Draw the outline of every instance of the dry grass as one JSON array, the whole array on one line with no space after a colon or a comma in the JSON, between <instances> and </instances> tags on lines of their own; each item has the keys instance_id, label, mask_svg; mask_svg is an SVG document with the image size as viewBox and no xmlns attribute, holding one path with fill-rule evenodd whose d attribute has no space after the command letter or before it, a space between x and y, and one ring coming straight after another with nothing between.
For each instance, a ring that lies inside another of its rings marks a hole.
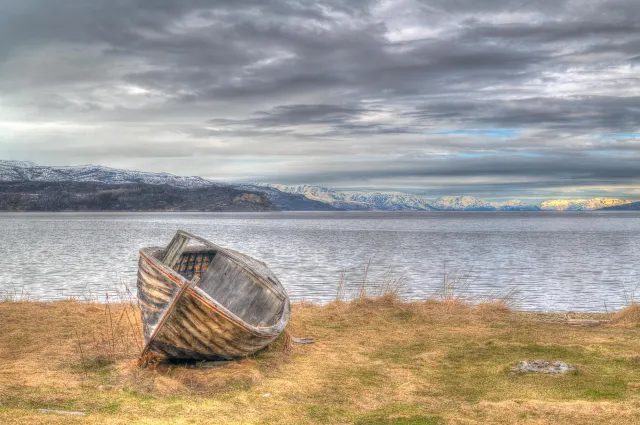
<instances>
[{"instance_id":1,"label":"dry grass","mask_svg":"<svg viewBox=\"0 0 640 425\"><path fill-rule=\"evenodd\" d=\"M338 284L336 294L335 301L339 303L345 301L364 301L370 299L377 299L384 298L390 300L399 300L401 296L401 292L405 289L407 282L406 271L399 271L393 267L386 267L375 263L371 258L363 267L361 273L356 270L352 270L351 273L346 269L340 270Z\"/></svg>"},{"instance_id":2,"label":"dry grass","mask_svg":"<svg viewBox=\"0 0 640 425\"><path fill-rule=\"evenodd\" d=\"M640 327L632 326L607 326L576 328L548 319L547 315L513 312L502 302L485 302L475 306L454 300L433 300L406 304L389 295L381 298L364 297L354 302L336 302L323 306L296 303L289 329L292 335L316 337L317 344L287 346L284 336L255 356L214 369L201 369L179 365L160 364L142 370L135 365L139 341L139 314L131 304L105 304L72 302L0 302L0 307L0 424L80 423L99 424L194 424L217 423L242 424L296 424L313 423L336 424L581 424L635 424L640 414ZM508 376L509 366L526 359L563 360L578 366L578 373L562 376ZM38 408L87 412L86 417L71 417L40 413Z\"/></svg>"},{"instance_id":3,"label":"dry grass","mask_svg":"<svg viewBox=\"0 0 640 425\"><path fill-rule=\"evenodd\" d=\"M628 306L615 313L611 318L611 322L615 324L627 324L636 325L640 324L640 304L633 303Z\"/></svg>"}]
</instances>

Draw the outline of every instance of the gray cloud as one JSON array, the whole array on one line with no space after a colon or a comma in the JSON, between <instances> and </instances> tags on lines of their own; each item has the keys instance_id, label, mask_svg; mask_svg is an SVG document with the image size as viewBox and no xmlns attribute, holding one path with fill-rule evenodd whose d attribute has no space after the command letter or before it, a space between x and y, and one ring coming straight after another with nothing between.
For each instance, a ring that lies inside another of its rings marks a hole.
<instances>
[{"instance_id":1,"label":"gray cloud","mask_svg":"<svg viewBox=\"0 0 640 425\"><path fill-rule=\"evenodd\" d=\"M491 0L309 1L140 1L72 0L61 2L38 0L4 0L0 6L0 157L61 164L89 162L226 179L402 189L433 194L457 193L536 196L554 191L639 197L640 123L640 5L634 0Z\"/></svg>"}]
</instances>

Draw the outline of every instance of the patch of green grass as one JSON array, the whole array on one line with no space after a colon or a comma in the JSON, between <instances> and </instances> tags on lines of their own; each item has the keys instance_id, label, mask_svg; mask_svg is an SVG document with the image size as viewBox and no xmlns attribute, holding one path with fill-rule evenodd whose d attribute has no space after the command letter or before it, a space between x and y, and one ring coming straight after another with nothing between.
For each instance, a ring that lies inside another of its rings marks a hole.
<instances>
[{"instance_id":1,"label":"patch of green grass","mask_svg":"<svg viewBox=\"0 0 640 425\"><path fill-rule=\"evenodd\" d=\"M114 414L120 411L121 407L121 402L117 401L111 401L104 405L97 407L95 410L99 412L104 413Z\"/></svg>"},{"instance_id":2,"label":"patch of green grass","mask_svg":"<svg viewBox=\"0 0 640 425\"><path fill-rule=\"evenodd\" d=\"M345 385L344 380L344 375L340 378L340 382L336 383L333 379L326 382L320 390L308 392L301 396L296 398L301 402L310 401L316 404L327 405L346 405L353 394L352 390L352 386Z\"/></svg>"},{"instance_id":3,"label":"patch of green grass","mask_svg":"<svg viewBox=\"0 0 640 425\"><path fill-rule=\"evenodd\" d=\"M414 415L416 416L405 417L387 418L376 416L372 416L360 419L354 422L354 425L445 425L446 421L440 416L428 416Z\"/></svg>"},{"instance_id":4,"label":"patch of green grass","mask_svg":"<svg viewBox=\"0 0 640 425\"><path fill-rule=\"evenodd\" d=\"M584 348L580 347L555 346L535 344L517 345L489 344L481 345L474 342L455 347L455 346L450 349L445 357L445 361L458 363L483 362L499 359L518 359L516 361L542 359L547 359L551 360L562 359L566 361L580 362L586 359Z\"/></svg>"},{"instance_id":5,"label":"patch of green grass","mask_svg":"<svg viewBox=\"0 0 640 425\"><path fill-rule=\"evenodd\" d=\"M314 405L307 407L307 417L315 423L320 423L331 424L339 422L343 419L348 412L344 409L331 405L321 404L323 405Z\"/></svg>"},{"instance_id":6,"label":"patch of green grass","mask_svg":"<svg viewBox=\"0 0 640 425\"><path fill-rule=\"evenodd\" d=\"M361 385L368 386L375 386L384 384L385 380L385 375L377 369L373 368L359 368L350 372L348 376L355 377L359 381Z\"/></svg>"},{"instance_id":7,"label":"patch of green grass","mask_svg":"<svg viewBox=\"0 0 640 425\"><path fill-rule=\"evenodd\" d=\"M408 404L397 403L393 403L359 416L354 422L354 425L447 425L443 417L428 415L422 410L420 406Z\"/></svg>"},{"instance_id":8,"label":"patch of green grass","mask_svg":"<svg viewBox=\"0 0 640 425\"><path fill-rule=\"evenodd\" d=\"M0 404L6 407L25 409L29 410L42 409L67 410L74 410L78 403L77 399L68 395L38 390L32 391L17 391L8 395L4 395L0 400Z\"/></svg>"},{"instance_id":9,"label":"patch of green grass","mask_svg":"<svg viewBox=\"0 0 640 425\"><path fill-rule=\"evenodd\" d=\"M609 400L624 400L627 396L627 381L617 378L606 377L607 378L593 382L592 386L588 388L584 388L579 393L577 398L594 401Z\"/></svg>"},{"instance_id":10,"label":"patch of green grass","mask_svg":"<svg viewBox=\"0 0 640 425\"><path fill-rule=\"evenodd\" d=\"M374 360L382 360L386 362L390 362L401 365L406 364L411 364L415 363L415 356L432 350L434 347L432 342L425 342L429 340L425 338L424 340L416 342L392 344L377 350L376 350L368 356ZM416 338L420 340L421 338Z\"/></svg>"},{"instance_id":11,"label":"patch of green grass","mask_svg":"<svg viewBox=\"0 0 640 425\"><path fill-rule=\"evenodd\" d=\"M640 373L631 361L619 361L603 356L597 351L588 351L584 347L566 346L550 346L537 344L519 345L505 345L468 343L461 346L450 348L443 360L437 380L447 396L474 402L480 400L498 400L518 393L539 399L556 400L622 400L627 396L626 383L635 377L640 377ZM521 360L562 360L578 366L578 372L565 375L549 375L519 374L515 376L507 376L511 368Z\"/></svg>"}]
</instances>

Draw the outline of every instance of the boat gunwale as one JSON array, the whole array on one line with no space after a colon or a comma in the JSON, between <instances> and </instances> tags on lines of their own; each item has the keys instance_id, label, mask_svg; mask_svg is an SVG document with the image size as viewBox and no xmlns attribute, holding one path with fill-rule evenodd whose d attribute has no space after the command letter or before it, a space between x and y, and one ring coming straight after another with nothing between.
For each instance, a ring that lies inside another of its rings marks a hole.
<instances>
[{"instance_id":1,"label":"boat gunwale","mask_svg":"<svg viewBox=\"0 0 640 425\"><path fill-rule=\"evenodd\" d=\"M290 318L290 302L287 296L283 301L283 308L278 321L270 326L260 327L249 324L214 299L201 289L197 287L191 286L186 289L186 292L198 299L205 305L211 309L216 311L231 322L256 336L268 339L276 337L283 331ZM140 249L139 253L149 264L172 281L180 288L184 285L189 285L191 282L172 269L163 264L161 261L151 254L151 251L160 251L165 249L162 247L146 247ZM163 324L168 315L164 313L149 339L147 346L151 343ZM249 270L256 276L260 275L251 269L245 264L239 264L244 268ZM226 250L221 247L218 253L222 253ZM228 257L235 261L233 256Z\"/></svg>"}]
</instances>

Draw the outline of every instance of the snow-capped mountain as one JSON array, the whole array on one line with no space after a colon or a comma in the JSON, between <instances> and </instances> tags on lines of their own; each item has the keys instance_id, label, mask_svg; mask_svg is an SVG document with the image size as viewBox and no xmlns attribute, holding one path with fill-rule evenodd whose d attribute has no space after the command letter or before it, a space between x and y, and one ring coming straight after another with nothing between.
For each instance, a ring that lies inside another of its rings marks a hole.
<instances>
[{"instance_id":1,"label":"snow-capped mountain","mask_svg":"<svg viewBox=\"0 0 640 425\"><path fill-rule=\"evenodd\" d=\"M284 211L334 211L340 209L335 206L327 202L321 201L307 197L301 194L290 192L284 192L275 188L262 185L246 184L233 185L234 188L244 190L259 192L263 192L268 198L272 202L280 209Z\"/></svg>"},{"instance_id":2,"label":"snow-capped mountain","mask_svg":"<svg viewBox=\"0 0 640 425\"><path fill-rule=\"evenodd\" d=\"M374 205L376 209L383 210L388 210L392 211L397 210L424 211L435 210L428 200L420 196L400 193L391 193L369 192L367 193L350 193L349 198L351 202L359 202Z\"/></svg>"},{"instance_id":3,"label":"snow-capped mountain","mask_svg":"<svg viewBox=\"0 0 640 425\"><path fill-rule=\"evenodd\" d=\"M396 211L402 210L417 211L430 211L434 209L426 198L416 195L394 192L389 193L377 192L355 192L347 191L343 192L320 186L306 185L289 186L277 184L259 183L256 186L274 188L286 193L297 194L303 195L309 199L315 200L327 203L337 208L348 210L373 210Z\"/></svg>"},{"instance_id":4,"label":"snow-capped mountain","mask_svg":"<svg viewBox=\"0 0 640 425\"><path fill-rule=\"evenodd\" d=\"M278 190L252 185L235 185L218 183L194 176L185 177L166 173L155 173L116 169L107 167L90 165L82 166L43 166L32 162L22 161L6 161L0 160L0 182L88 182L108 184L142 183L152 185L165 185L186 189L217 187L265 193L270 201L282 210L299 210L310 211L335 210L336 208L327 203L308 199L304 196L295 194L284 193Z\"/></svg>"},{"instance_id":5,"label":"snow-capped mountain","mask_svg":"<svg viewBox=\"0 0 640 425\"><path fill-rule=\"evenodd\" d=\"M492 211L497 210L495 206L488 202L478 198L470 196L445 196L437 199L432 203L434 207L440 210L469 211L469 210L480 211Z\"/></svg>"},{"instance_id":6,"label":"snow-capped mountain","mask_svg":"<svg viewBox=\"0 0 640 425\"><path fill-rule=\"evenodd\" d=\"M539 211L540 207L536 205L528 203L515 199L502 202L489 202L480 198L469 196L445 196L435 200L432 205L440 210L459 211Z\"/></svg>"},{"instance_id":7,"label":"snow-capped mountain","mask_svg":"<svg viewBox=\"0 0 640 425\"><path fill-rule=\"evenodd\" d=\"M109 184L142 183L155 185L166 184L172 186L186 188L206 187L220 184L197 177L178 176L167 173L155 173L116 169L102 166L87 165L81 166L44 166L24 161L6 161L0 160L0 181L10 181L14 182L27 181L43 181L52 182L63 181L86 182L96 182Z\"/></svg>"},{"instance_id":8,"label":"snow-capped mountain","mask_svg":"<svg viewBox=\"0 0 640 425\"><path fill-rule=\"evenodd\" d=\"M592 198L594 199L570 200L548 200L541 203L539 207L543 210L571 211L594 210L622 205L634 202L630 200L624 200L613 198Z\"/></svg>"},{"instance_id":9,"label":"snow-capped mountain","mask_svg":"<svg viewBox=\"0 0 640 425\"><path fill-rule=\"evenodd\" d=\"M539 210L539 207L517 200L513 200L501 203L490 203L484 200L469 196L445 196L435 200L430 200L422 196L395 192L388 193L380 192L361 192L347 191L343 192L320 186L304 185L289 186L276 184L258 183L257 186L275 188L283 192L303 195L310 199L326 202L337 208L349 210L413 211L432 211L436 210L453 211L492 211L496 210L513 211Z\"/></svg>"},{"instance_id":10,"label":"snow-capped mountain","mask_svg":"<svg viewBox=\"0 0 640 425\"><path fill-rule=\"evenodd\" d=\"M495 208L500 211L540 211L540 206L528 203L515 199L499 203L491 203Z\"/></svg>"},{"instance_id":11,"label":"snow-capped mountain","mask_svg":"<svg viewBox=\"0 0 640 425\"><path fill-rule=\"evenodd\" d=\"M345 193L321 186L305 185L290 185L292 186L285 185L260 182L261 183L256 183L256 186L273 188L285 193L301 194L307 197L307 198L329 203L337 201L347 201L347 196Z\"/></svg>"},{"instance_id":12,"label":"snow-capped mountain","mask_svg":"<svg viewBox=\"0 0 640 425\"><path fill-rule=\"evenodd\" d=\"M390 193L374 192L339 191L321 186L305 185L288 186L279 184L257 183L256 187L276 189L282 192L302 195L309 199L327 203L337 208L348 210L414 211L530 211L551 210L560 211L593 210L626 204L632 201L610 198L597 198L586 200L553 200L545 201L538 205L525 202L517 199L500 202L489 202L483 199L471 196L446 196L433 200L417 195L394 192Z\"/></svg>"}]
</instances>

